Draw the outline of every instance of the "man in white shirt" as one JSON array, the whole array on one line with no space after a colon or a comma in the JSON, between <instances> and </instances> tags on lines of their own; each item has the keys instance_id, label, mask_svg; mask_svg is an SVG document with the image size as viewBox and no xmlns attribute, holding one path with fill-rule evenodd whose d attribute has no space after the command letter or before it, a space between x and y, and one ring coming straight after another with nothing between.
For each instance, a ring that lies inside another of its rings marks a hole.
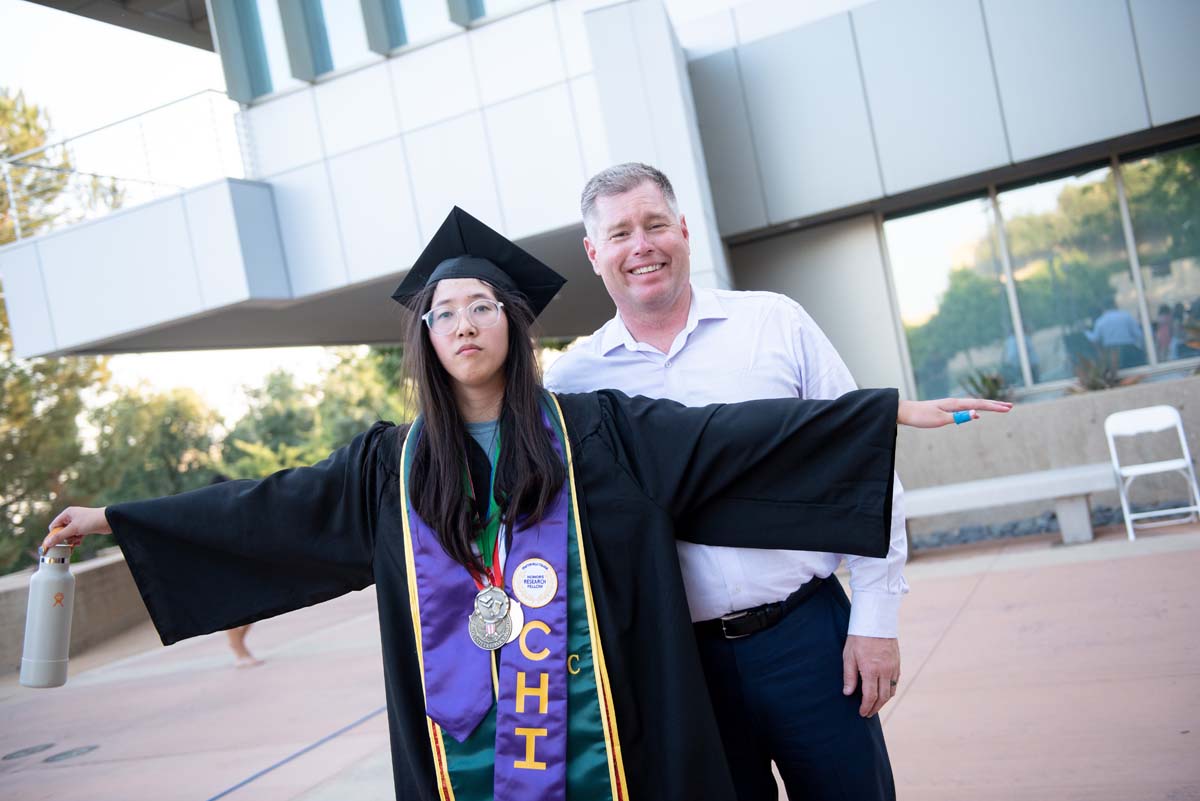
<instances>
[{"instance_id":1,"label":"man in white shirt","mask_svg":"<svg viewBox=\"0 0 1200 801\"><path fill-rule=\"evenodd\" d=\"M890 550L884 559L821 553L711 547L680 541L678 548L691 614L733 778L741 801L777 798L770 763L776 762L791 799L892 799L894 783L877 713L895 693L900 674L897 624L899 601L908 588L902 574L906 547L901 491L896 482ZM606 387L693 405L781 397L834 398L856 387L846 367L814 321L792 299L772 293L698 289L691 286L688 230L667 177L647 164L622 164L592 177L581 196L587 255L617 307L617 314L588 340L557 359L546 375L546 386L558 392L586 391ZM832 574L844 558L849 569L853 606Z\"/></svg>"}]
</instances>

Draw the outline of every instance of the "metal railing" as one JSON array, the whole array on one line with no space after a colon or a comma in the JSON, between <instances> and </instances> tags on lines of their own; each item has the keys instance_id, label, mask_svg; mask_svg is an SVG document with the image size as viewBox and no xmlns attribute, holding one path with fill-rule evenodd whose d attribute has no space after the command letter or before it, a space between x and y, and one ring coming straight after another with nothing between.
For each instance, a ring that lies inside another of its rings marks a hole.
<instances>
[{"instance_id":1,"label":"metal railing","mask_svg":"<svg viewBox=\"0 0 1200 801\"><path fill-rule=\"evenodd\" d=\"M245 170L239 139L238 104L217 90L204 90L121 120L54 143L10 156L0 152L0 243L24 239L176 193L184 189L224 177L243 177Z\"/></svg>"}]
</instances>

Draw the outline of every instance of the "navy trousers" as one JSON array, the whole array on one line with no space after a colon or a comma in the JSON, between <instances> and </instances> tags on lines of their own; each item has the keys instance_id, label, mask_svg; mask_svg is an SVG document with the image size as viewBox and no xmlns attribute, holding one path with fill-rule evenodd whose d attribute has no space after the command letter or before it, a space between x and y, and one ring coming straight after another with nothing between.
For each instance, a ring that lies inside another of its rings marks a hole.
<instances>
[{"instance_id":1,"label":"navy trousers","mask_svg":"<svg viewBox=\"0 0 1200 801\"><path fill-rule=\"evenodd\" d=\"M860 718L861 690L849 697L842 695L842 653L848 629L850 603L837 580L831 576L811 597L773 627L742 639L699 637L701 657L739 801L774 801L779 796L769 763L776 762L790 801L873 801L895 799L894 782L878 715L868 719Z\"/></svg>"}]
</instances>

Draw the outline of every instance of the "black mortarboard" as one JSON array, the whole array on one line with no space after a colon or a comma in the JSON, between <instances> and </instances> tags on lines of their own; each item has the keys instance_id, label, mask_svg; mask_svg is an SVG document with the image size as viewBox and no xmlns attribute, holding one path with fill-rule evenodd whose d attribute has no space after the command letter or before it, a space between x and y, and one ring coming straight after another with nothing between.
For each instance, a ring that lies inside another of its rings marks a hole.
<instances>
[{"instance_id":1,"label":"black mortarboard","mask_svg":"<svg viewBox=\"0 0 1200 801\"><path fill-rule=\"evenodd\" d=\"M429 284L448 278L476 278L502 290L519 292L528 300L535 316L540 314L565 283L566 279L505 237L456 206L451 211L392 296L398 302L405 305Z\"/></svg>"}]
</instances>

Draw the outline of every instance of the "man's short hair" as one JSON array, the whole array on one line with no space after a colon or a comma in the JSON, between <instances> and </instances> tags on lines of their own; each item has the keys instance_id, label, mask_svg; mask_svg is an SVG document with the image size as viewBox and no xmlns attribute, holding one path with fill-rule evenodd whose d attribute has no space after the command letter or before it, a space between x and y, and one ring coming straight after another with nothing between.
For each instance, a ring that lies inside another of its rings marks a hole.
<instances>
[{"instance_id":1,"label":"man's short hair","mask_svg":"<svg viewBox=\"0 0 1200 801\"><path fill-rule=\"evenodd\" d=\"M678 216L678 207L676 197L671 182L664 173L652 166L643 163L629 162L608 167L595 175L587 182L581 195L581 210L583 221L590 235L592 231L591 223L595 212L595 205L598 198L622 194L632 190L647 181L658 187L671 210Z\"/></svg>"}]
</instances>

